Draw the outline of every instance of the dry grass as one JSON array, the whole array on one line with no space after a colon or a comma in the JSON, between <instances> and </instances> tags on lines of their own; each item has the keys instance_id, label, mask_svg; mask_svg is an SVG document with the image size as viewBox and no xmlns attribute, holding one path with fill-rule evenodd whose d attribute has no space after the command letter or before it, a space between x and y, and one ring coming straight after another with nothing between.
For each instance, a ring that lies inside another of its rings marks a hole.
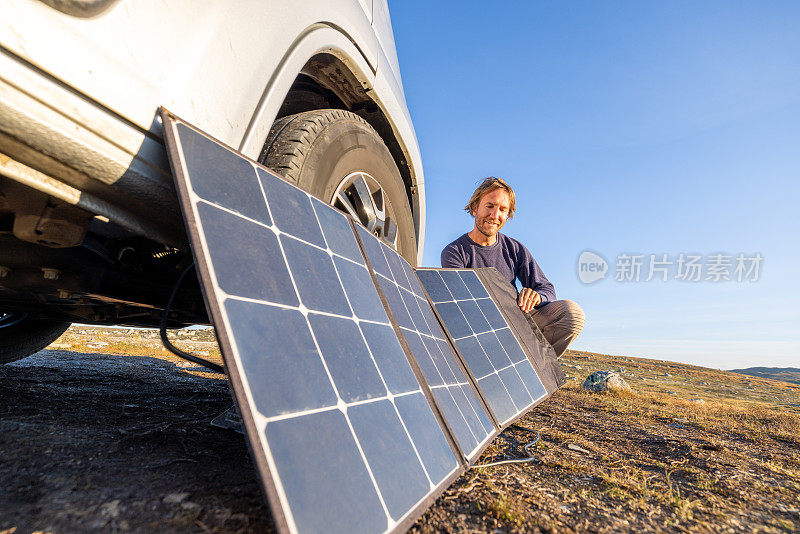
<instances>
[{"instance_id":1,"label":"dry grass","mask_svg":"<svg viewBox=\"0 0 800 534\"><path fill-rule=\"evenodd\" d=\"M564 363L571 380L556 394L502 434L487 454L495 459L517 453L515 443L524 442L529 431L538 431L542 439L537 449L540 463L473 470L470 492L459 492L460 480L414 528L422 532L444 530L466 531L498 528L511 531L592 532L644 531L739 532L793 532L800 528L800 415L796 405L800 399L800 389L796 385L673 363L585 353L568 353ZM635 393L598 395L582 391L579 381L595 370L620 371ZM447 496L458 495L457 506ZM457 519L468 510L466 522Z\"/></svg>"}]
</instances>

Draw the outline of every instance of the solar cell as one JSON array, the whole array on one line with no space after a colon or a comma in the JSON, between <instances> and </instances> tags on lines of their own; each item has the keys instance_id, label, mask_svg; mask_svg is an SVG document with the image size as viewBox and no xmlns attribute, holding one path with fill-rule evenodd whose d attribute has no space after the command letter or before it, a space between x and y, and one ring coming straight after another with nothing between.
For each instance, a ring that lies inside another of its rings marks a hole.
<instances>
[{"instance_id":1,"label":"solar cell","mask_svg":"<svg viewBox=\"0 0 800 534\"><path fill-rule=\"evenodd\" d=\"M417 269L417 276L425 287L436 309L468 368L475 378L479 389L501 427L505 426L537 402L546 396L547 392L531 362L487 290L475 272L469 270Z\"/></svg>"},{"instance_id":2,"label":"solar cell","mask_svg":"<svg viewBox=\"0 0 800 534\"><path fill-rule=\"evenodd\" d=\"M441 412L462 451L468 460L473 460L496 433L496 429L484 405L448 342L446 336L432 312L424 290L413 269L398 253L381 242L360 225L356 225L357 233L364 247L366 256L373 267L377 280L402 335L422 373Z\"/></svg>"},{"instance_id":3,"label":"solar cell","mask_svg":"<svg viewBox=\"0 0 800 534\"><path fill-rule=\"evenodd\" d=\"M170 158L210 314L217 330L225 363L264 486L279 530L306 532L384 532L406 527L432 497L464 470L448 435L417 377L385 310L348 219L339 212L162 111ZM391 265L383 257L384 264L374 264L395 291L395 306L413 303L409 270L394 258ZM419 303L405 321L407 329L426 322ZM463 381L440 388L450 396L467 382ZM459 399L461 408L472 401L479 410L477 399ZM429 350L421 337L416 351Z\"/></svg>"}]
</instances>

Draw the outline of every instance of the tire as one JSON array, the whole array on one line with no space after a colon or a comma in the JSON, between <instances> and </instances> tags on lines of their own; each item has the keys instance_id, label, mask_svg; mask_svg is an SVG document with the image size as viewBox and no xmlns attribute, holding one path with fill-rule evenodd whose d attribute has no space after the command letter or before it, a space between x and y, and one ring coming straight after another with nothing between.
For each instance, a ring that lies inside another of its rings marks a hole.
<instances>
[{"instance_id":1,"label":"tire","mask_svg":"<svg viewBox=\"0 0 800 534\"><path fill-rule=\"evenodd\" d=\"M50 344L63 334L70 325L70 322L36 320L29 318L24 314L0 312L0 364L9 363L29 356L41 350Z\"/></svg>"},{"instance_id":2,"label":"tire","mask_svg":"<svg viewBox=\"0 0 800 534\"><path fill-rule=\"evenodd\" d=\"M413 266L417 266L417 250L413 219L403 180L389 150L375 130L362 118L350 112L336 109L303 112L281 118L273 124L259 159L261 163L300 187L353 217L399 252ZM369 195L365 193L364 185L369 189Z\"/></svg>"}]
</instances>

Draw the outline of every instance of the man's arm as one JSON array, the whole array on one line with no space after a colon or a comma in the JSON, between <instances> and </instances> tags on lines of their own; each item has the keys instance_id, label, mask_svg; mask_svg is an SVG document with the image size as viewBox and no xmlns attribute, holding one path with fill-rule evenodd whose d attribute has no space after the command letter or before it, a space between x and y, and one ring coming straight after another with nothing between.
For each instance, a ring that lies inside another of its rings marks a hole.
<instances>
[{"instance_id":1,"label":"man's arm","mask_svg":"<svg viewBox=\"0 0 800 534\"><path fill-rule=\"evenodd\" d=\"M535 307L538 307L549 302L556 300L556 293L553 285L546 277L536 261L526 248L522 246L519 252L517 276L523 288L519 296L518 303L524 311L529 311Z\"/></svg>"},{"instance_id":2,"label":"man's arm","mask_svg":"<svg viewBox=\"0 0 800 534\"><path fill-rule=\"evenodd\" d=\"M531 256L531 272L528 278L529 282L528 288L529 287L541 295L543 302L548 302L556 300L556 294L553 284L548 280L535 260Z\"/></svg>"},{"instance_id":3,"label":"man's arm","mask_svg":"<svg viewBox=\"0 0 800 534\"><path fill-rule=\"evenodd\" d=\"M466 268L463 257L459 254L455 245L451 244L443 249L440 260L442 268Z\"/></svg>"}]
</instances>

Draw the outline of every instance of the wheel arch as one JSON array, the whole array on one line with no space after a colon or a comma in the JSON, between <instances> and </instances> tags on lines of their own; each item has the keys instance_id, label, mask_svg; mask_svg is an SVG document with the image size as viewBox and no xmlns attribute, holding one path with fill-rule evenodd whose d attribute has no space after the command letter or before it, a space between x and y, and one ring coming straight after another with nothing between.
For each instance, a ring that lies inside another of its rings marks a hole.
<instances>
[{"instance_id":1,"label":"wheel arch","mask_svg":"<svg viewBox=\"0 0 800 534\"><path fill-rule=\"evenodd\" d=\"M376 72L352 40L338 28L322 24L312 26L296 39L270 78L238 149L247 156L257 160L273 122L284 116L305 111L330 108L348 110L364 118L378 133L388 148L402 176L414 219L418 252L418 257L422 257L424 233L425 206L419 150L411 123L408 117L402 90L385 84L376 83ZM403 136L400 132L411 132ZM392 109L400 112L390 113Z\"/></svg>"}]
</instances>

